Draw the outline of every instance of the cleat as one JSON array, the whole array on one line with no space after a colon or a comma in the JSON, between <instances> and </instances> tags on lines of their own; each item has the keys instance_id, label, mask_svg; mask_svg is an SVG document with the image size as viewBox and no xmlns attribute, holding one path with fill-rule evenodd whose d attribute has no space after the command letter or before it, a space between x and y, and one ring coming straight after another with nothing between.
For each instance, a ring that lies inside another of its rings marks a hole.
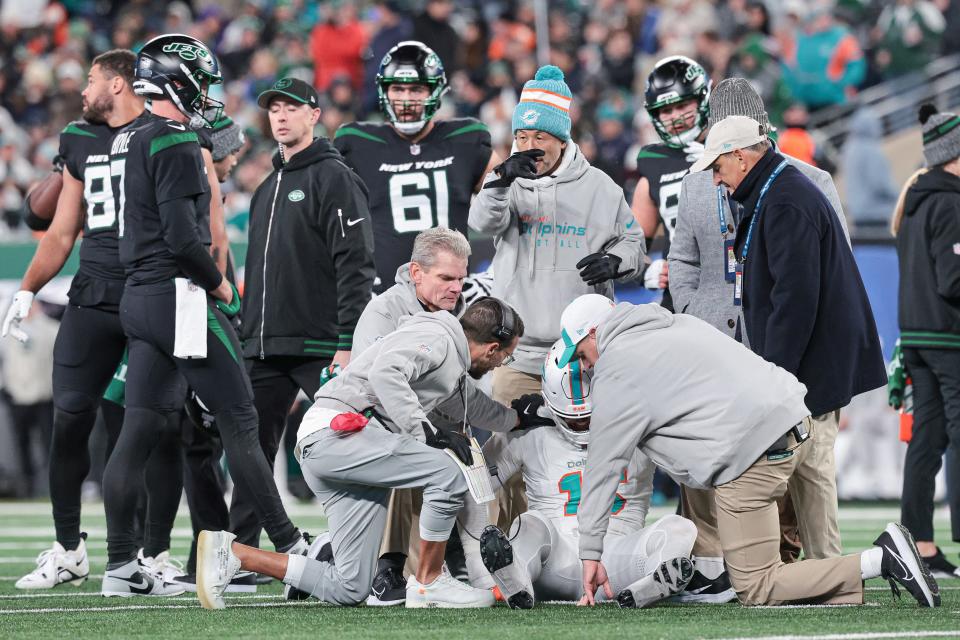
<instances>
[{"instance_id":1,"label":"cleat","mask_svg":"<svg viewBox=\"0 0 960 640\"><path fill-rule=\"evenodd\" d=\"M512 546L503 531L494 525L490 525L485 528L480 537L480 545L481 559L493 578L501 595L512 609L532 609L535 603L534 592L528 576L515 564Z\"/></svg>"},{"instance_id":2,"label":"cleat","mask_svg":"<svg viewBox=\"0 0 960 640\"><path fill-rule=\"evenodd\" d=\"M937 546L936 555L929 557L922 557L924 564L934 578L941 579L960 578L960 568L948 561L938 546Z\"/></svg>"},{"instance_id":3,"label":"cleat","mask_svg":"<svg viewBox=\"0 0 960 640\"><path fill-rule=\"evenodd\" d=\"M913 538L907 529L898 523L889 523L883 533L874 541L874 545L879 547L884 551L881 566L881 577L888 581L894 595L899 599L900 593L896 583L904 587L917 601L922 607L938 607L941 603L938 584L927 568L917 550Z\"/></svg>"},{"instance_id":4,"label":"cleat","mask_svg":"<svg viewBox=\"0 0 960 640\"><path fill-rule=\"evenodd\" d=\"M186 575L181 562L170 557L169 550L163 552L154 557L145 557L142 547L138 552L138 558L144 566L148 568L151 572L162 577L167 582L175 582L177 578L182 577Z\"/></svg>"},{"instance_id":5,"label":"cleat","mask_svg":"<svg viewBox=\"0 0 960 640\"><path fill-rule=\"evenodd\" d=\"M670 601L676 603L700 603L719 604L734 601L737 597L735 590L731 587L728 572L724 571L715 579L706 578L703 574L695 570L685 589L675 596L670 597Z\"/></svg>"},{"instance_id":6,"label":"cleat","mask_svg":"<svg viewBox=\"0 0 960 640\"><path fill-rule=\"evenodd\" d=\"M231 545L236 536L227 531L201 531L198 538L197 553L197 587L196 592L202 606L207 609L221 609L226 606L222 596L227 587L240 570L240 561L232 552Z\"/></svg>"},{"instance_id":7,"label":"cleat","mask_svg":"<svg viewBox=\"0 0 960 640\"><path fill-rule=\"evenodd\" d=\"M694 567L692 561L686 557L681 557L662 562L652 574L647 575L621 591L617 597L617 601L621 608L646 608L671 596L677 595L686 588L694 574Z\"/></svg>"},{"instance_id":8,"label":"cleat","mask_svg":"<svg viewBox=\"0 0 960 640\"><path fill-rule=\"evenodd\" d=\"M393 606L405 604L407 595L407 583L404 578L401 570L393 566L387 566L376 575L372 584L371 592L366 601L367 606Z\"/></svg>"},{"instance_id":9,"label":"cleat","mask_svg":"<svg viewBox=\"0 0 960 640\"><path fill-rule=\"evenodd\" d=\"M107 569L104 573L101 590L101 595L108 597L130 597L138 595L149 596L170 596L179 595L185 592L185 588L181 585L167 581L159 574L153 572L138 559L134 559L115 569Z\"/></svg>"},{"instance_id":10,"label":"cleat","mask_svg":"<svg viewBox=\"0 0 960 640\"><path fill-rule=\"evenodd\" d=\"M329 532L323 532L314 539L305 555L310 558L323 562L328 562L333 564L333 558ZM285 584L283 593L286 600L304 600L310 598L312 594L298 589L290 585Z\"/></svg>"},{"instance_id":11,"label":"cleat","mask_svg":"<svg viewBox=\"0 0 960 640\"><path fill-rule=\"evenodd\" d=\"M458 581L451 576L445 565L441 572L434 581L428 584L422 584L414 576L410 576L407 583L405 604L406 608L481 608L492 607L494 603L494 596L491 590L479 589Z\"/></svg>"},{"instance_id":12,"label":"cleat","mask_svg":"<svg viewBox=\"0 0 960 640\"><path fill-rule=\"evenodd\" d=\"M65 583L79 587L89 575L89 565L85 543L85 532L76 550L66 551L58 542L54 542L52 548L45 550L38 555L35 569L18 580L15 584L15 588L28 590L49 589Z\"/></svg>"}]
</instances>

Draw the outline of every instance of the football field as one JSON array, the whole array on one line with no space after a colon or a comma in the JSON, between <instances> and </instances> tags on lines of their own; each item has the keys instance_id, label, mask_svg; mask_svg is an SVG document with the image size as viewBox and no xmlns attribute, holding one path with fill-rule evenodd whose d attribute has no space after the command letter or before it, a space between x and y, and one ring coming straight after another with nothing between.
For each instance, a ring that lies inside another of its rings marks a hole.
<instances>
[{"instance_id":1,"label":"football field","mask_svg":"<svg viewBox=\"0 0 960 640\"><path fill-rule=\"evenodd\" d=\"M105 526L101 504L84 505L84 527L87 532L92 578L78 588L65 584L52 591L27 592L15 590L13 582L35 565L35 556L50 545L54 535L48 502L0 502L0 638L103 638L314 637L339 639L398 638L449 640L455 638L544 639L591 638L596 640L628 638L802 638L840 639L960 637L960 580L941 580L942 608L921 610L906 592L902 601L894 601L884 580L868 581L866 607L817 607L743 608L737 604L665 606L644 610L621 610L614 604L588 609L562 604L540 605L532 611L512 611L502 604L491 610L406 610L402 608L341 608L310 602L285 602L278 582L262 588L255 594L227 598L228 609L215 612L202 610L193 594L166 598L103 598L98 594L105 557ZM899 517L896 506L849 506L841 509L841 527L845 552L866 548L889 521ZM326 528L319 506L292 505L291 516L300 527L314 534ZM174 533L172 555L185 561L191 532L185 509L178 516ZM937 510L937 538L950 561L957 562L960 545L950 542L945 511ZM666 508L655 509L652 518L670 512Z\"/></svg>"}]
</instances>

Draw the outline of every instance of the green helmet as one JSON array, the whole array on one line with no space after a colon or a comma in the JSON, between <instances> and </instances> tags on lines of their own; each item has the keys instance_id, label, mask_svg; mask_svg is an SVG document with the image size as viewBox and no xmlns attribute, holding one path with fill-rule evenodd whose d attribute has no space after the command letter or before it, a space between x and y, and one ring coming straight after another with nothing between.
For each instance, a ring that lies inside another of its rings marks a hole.
<instances>
[{"instance_id":1,"label":"green helmet","mask_svg":"<svg viewBox=\"0 0 960 640\"><path fill-rule=\"evenodd\" d=\"M418 133L435 114L441 104L441 98L448 88L447 80L442 62L433 50L419 41L404 41L393 47L382 59L376 78L377 89L380 107L391 123L402 133L410 135ZM423 104L423 111L421 119L415 122L400 122L387 96L387 87L394 83L423 84L430 88L430 94Z\"/></svg>"},{"instance_id":2,"label":"green helmet","mask_svg":"<svg viewBox=\"0 0 960 640\"><path fill-rule=\"evenodd\" d=\"M658 61L649 76L646 85L644 106L651 118L656 131L665 144L674 147L683 148L698 138L707 127L708 122L711 81L702 66L695 61L685 56L671 56ZM691 128L676 134L670 133L658 117L658 111L665 106L685 101L694 98L697 102L697 119Z\"/></svg>"}]
</instances>

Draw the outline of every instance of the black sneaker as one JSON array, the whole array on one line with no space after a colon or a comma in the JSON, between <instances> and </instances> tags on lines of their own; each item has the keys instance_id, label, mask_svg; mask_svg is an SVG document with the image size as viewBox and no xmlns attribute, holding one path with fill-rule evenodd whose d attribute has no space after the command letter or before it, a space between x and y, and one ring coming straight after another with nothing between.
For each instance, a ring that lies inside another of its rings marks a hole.
<instances>
[{"instance_id":1,"label":"black sneaker","mask_svg":"<svg viewBox=\"0 0 960 640\"><path fill-rule=\"evenodd\" d=\"M688 557L680 557L663 562L653 572L625 588L617 596L617 602L621 608L645 608L663 600L668 597L680 593L688 584L694 573L694 564Z\"/></svg>"},{"instance_id":2,"label":"black sneaker","mask_svg":"<svg viewBox=\"0 0 960 640\"><path fill-rule=\"evenodd\" d=\"M333 563L332 547L330 541L330 536L329 532L323 532L314 538L306 554L307 558L312 558L319 561ZM307 600L312 594L298 589L290 585L284 585L284 596L286 600Z\"/></svg>"},{"instance_id":3,"label":"black sneaker","mask_svg":"<svg viewBox=\"0 0 960 640\"><path fill-rule=\"evenodd\" d=\"M401 570L394 566L387 566L376 575L372 583L371 592L366 601L367 606L393 606L405 604L407 583Z\"/></svg>"},{"instance_id":4,"label":"black sneaker","mask_svg":"<svg viewBox=\"0 0 960 640\"><path fill-rule=\"evenodd\" d=\"M896 585L898 583L908 590L922 607L939 607L941 603L938 584L924 563L908 530L899 523L890 523L873 544L880 547L883 551L881 567L881 576L888 581L895 596L900 598L900 592Z\"/></svg>"},{"instance_id":5,"label":"black sneaker","mask_svg":"<svg viewBox=\"0 0 960 640\"><path fill-rule=\"evenodd\" d=\"M706 578L703 574L695 570L684 591L670 598L670 602L683 603L707 603L716 604L730 602L737 598L735 590L731 587L728 572L724 571L715 579Z\"/></svg>"},{"instance_id":6,"label":"black sneaker","mask_svg":"<svg viewBox=\"0 0 960 640\"><path fill-rule=\"evenodd\" d=\"M960 568L948 561L938 546L935 555L930 557L921 557L924 563L934 578L942 579L943 578L960 578Z\"/></svg>"},{"instance_id":7,"label":"black sneaker","mask_svg":"<svg viewBox=\"0 0 960 640\"><path fill-rule=\"evenodd\" d=\"M257 574L247 571L240 571L233 579L225 589L225 593L256 593L258 584ZM173 582L181 586L188 592L196 592L196 574L188 574L173 579Z\"/></svg>"},{"instance_id":8,"label":"black sneaker","mask_svg":"<svg viewBox=\"0 0 960 640\"><path fill-rule=\"evenodd\" d=\"M514 563L514 556L512 546L503 531L494 525L489 525L484 530L479 538L481 558L486 568L494 579L502 595L512 609L532 609L535 603L533 587L529 582L529 576Z\"/></svg>"}]
</instances>

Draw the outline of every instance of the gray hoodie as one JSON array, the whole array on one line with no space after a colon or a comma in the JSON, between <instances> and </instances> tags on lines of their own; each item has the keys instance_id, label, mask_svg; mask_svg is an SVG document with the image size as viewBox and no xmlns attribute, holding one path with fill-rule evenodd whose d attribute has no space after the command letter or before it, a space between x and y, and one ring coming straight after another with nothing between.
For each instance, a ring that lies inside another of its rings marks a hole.
<instances>
[{"instance_id":1,"label":"gray hoodie","mask_svg":"<svg viewBox=\"0 0 960 640\"><path fill-rule=\"evenodd\" d=\"M517 415L513 410L491 401L482 404L484 411L470 409L470 403L480 404L477 394L483 394L465 380L471 361L467 339L458 320L452 314L421 312L401 320L399 328L365 350L345 368L341 374L319 389L315 396L316 406L344 411L362 412L371 408L389 430L423 439L421 422L428 421L427 414L453 395L459 393L465 396L463 403L471 411L469 423L494 431L509 431L516 425Z\"/></svg>"},{"instance_id":2,"label":"gray hoodie","mask_svg":"<svg viewBox=\"0 0 960 640\"><path fill-rule=\"evenodd\" d=\"M570 141L555 175L531 179L518 179L508 188L482 189L470 207L469 224L473 230L495 235L496 254L493 261L494 295L504 300L517 310L524 322L525 332L515 353L516 361L511 366L523 372L539 375L542 363L551 346L559 337L560 315L568 303L582 294L597 293L613 298L613 284L609 281L593 288L583 282L575 265L590 253L605 251L621 258L620 270L629 272L621 281L632 280L640 275L645 253L643 232L634 220L621 188L600 170L590 166L576 145ZM485 181L495 178L491 173Z\"/></svg>"},{"instance_id":3,"label":"gray hoodie","mask_svg":"<svg viewBox=\"0 0 960 640\"><path fill-rule=\"evenodd\" d=\"M356 356L377 341L392 332L398 327L401 318L425 311L423 305L417 297L415 285L410 274L410 263L405 263L398 268L395 279L396 284L371 300L364 309L354 331L352 346L352 356ZM465 309L464 299L460 297L456 306L451 312L458 319Z\"/></svg>"},{"instance_id":4,"label":"gray hoodie","mask_svg":"<svg viewBox=\"0 0 960 640\"><path fill-rule=\"evenodd\" d=\"M598 329L597 342L600 357L595 366L592 383L593 414L579 518L581 558L599 560L608 523L610 502L620 480L619 474L637 446L679 483L696 488L716 487L736 479L793 426L811 414L803 403L806 389L792 374L766 361L701 320L685 314L674 315L655 304L635 305L620 303ZM656 375L659 384L641 384L643 375Z\"/></svg>"}]
</instances>

